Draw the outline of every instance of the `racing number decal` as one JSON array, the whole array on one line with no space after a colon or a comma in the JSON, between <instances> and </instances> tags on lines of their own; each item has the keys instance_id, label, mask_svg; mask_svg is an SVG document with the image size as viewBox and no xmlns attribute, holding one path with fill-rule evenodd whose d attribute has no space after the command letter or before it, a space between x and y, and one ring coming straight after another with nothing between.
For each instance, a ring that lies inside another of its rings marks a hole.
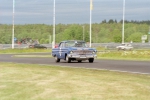
<instances>
[{"instance_id":1,"label":"racing number decal","mask_svg":"<svg viewBox=\"0 0 150 100\"><path fill-rule=\"evenodd\" d=\"M61 47L59 50L59 54L61 57Z\"/></svg>"}]
</instances>

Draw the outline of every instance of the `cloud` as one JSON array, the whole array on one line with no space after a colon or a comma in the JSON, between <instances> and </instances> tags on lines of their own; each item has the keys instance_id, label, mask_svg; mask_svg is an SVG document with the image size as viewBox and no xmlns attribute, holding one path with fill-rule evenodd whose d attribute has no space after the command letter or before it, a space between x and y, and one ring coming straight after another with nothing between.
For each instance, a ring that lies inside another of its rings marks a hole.
<instances>
[{"instance_id":1,"label":"cloud","mask_svg":"<svg viewBox=\"0 0 150 100\"><path fill-rule=\"evenodd\" d=\"M39 23L52 24L53 22L53 0L15 0L15 22L16 24L33 23ZM56 2L56 23L89 23L89 14L90 4L90 0L55 0ZM123 0L93 0L92 20L92 22L96 22L98 23L105 19L107 20L112 19L122 20L123 10ZM134 19L139 20L146 20L150 18L150 9L149 4L150 6L150 1L148 0L126 0L126 9L125 18L130 20ZM0 17L1 23L7 23L11 24L12 22L12 12L13 0L0 0Z\"/></svg>"}]
</instances>

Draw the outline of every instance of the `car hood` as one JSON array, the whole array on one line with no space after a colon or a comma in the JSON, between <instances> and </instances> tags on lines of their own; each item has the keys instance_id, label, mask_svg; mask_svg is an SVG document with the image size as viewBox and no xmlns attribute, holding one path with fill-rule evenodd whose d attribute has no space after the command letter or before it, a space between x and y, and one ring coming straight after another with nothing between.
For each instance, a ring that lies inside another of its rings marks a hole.
<instances>
[{"instance_id":1,"label":"car hood","mask_svg":"<svg viewBox=\"0 0 150 100\"><path fill-rule=\"evenodd\" d=\"M83 47L68 47L72 50L97 50L93 48Z\"/></svg>"}]
</instances>

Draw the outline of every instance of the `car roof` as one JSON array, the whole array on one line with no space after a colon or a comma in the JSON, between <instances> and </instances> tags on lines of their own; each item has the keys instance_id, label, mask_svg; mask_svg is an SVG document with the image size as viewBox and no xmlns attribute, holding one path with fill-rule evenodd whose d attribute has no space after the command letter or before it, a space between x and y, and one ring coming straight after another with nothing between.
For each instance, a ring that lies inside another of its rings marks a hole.
<instances>
[{"instance_id":1,"label":"car roof","mask_svg":"<svg viewBox=\"0 0 150 100\"><path fill-rule=\"evenodd\" d=\"M77 42L86 42L82 40L66 40L64 41L60 41L63 42L74 42L72 41Z\"/></svg>"}]
</instances>

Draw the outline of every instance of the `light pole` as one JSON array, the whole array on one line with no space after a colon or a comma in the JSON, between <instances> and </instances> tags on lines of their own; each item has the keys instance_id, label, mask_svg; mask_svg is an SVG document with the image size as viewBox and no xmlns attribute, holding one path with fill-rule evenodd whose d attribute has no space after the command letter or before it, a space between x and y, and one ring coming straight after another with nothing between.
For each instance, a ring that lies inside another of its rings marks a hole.
<instances>
[{"instance_id":1,"label":"light pole","mask_svg":"<svg viewBox=\"0 0 150 100\"><path fill-rule=\"evenodd\" d=\"M150 42L150 26L149 28L148 37L149 35L148 39L149 44Z\"/></svg>"},{"instance_id":2,"label":"light pole","mask_svg":"<svg viewBox=\"0 0 150 100\"><path fill-rule=\"evenodd\" d=\"M51 44L51 35L49 35L49 44Z\"/></svg>"},{"instance_id":3,"label":"light pole","mask_svg":"<svg viewBox=\"0 0 150 100\"><path fill-rule=\"evenodd\" d=\"M53 15L53 39L52 48L55 48L55 0L54 1L54 6L53 10L54 8Z\"/></svg>"},{"instance_id":4,"label":"light pole","mask_svg":"<svg viewBox=\"0 0 150 100\"><path fill-rule=\"evenodd\" d=\"M84 40L84 26L82 26L83 28L83 42Z\"/></svg>"},{"instance_id":5,"label":"light pole","mask_svg":"<svg viewBox=\"0 0 150 100\"><path fill-rule=\"evenodd\" d=\"M122 32L122 45L124 42L124 25L125 13L125 0L123 0L123 19Z\"/></svg>"},{"instance_id":6,"label":"light pole","mask_svg":"<svg viewBox=\"0 0 150 100\"><path fill-rule=\"evenodd\" d=\"M94 1L90 0L90 44L89 46L91 47L91 40L92 40L91 36L92 32L91 31L92 31L91 27L92 29L92 12L93 6L93 2Z\"/></svg>"},{"instance_id":7,"label":"light pole","mask_svg":"<svg viewBox=\"0 0 150 100\"><path fill-rule=\"evenodd\" d=\"M13 0L13 13L12 24L13 24L12 27L12 49L14 49L14 19L15 7L15 0Z\"/></svg>"}]
</instances>

